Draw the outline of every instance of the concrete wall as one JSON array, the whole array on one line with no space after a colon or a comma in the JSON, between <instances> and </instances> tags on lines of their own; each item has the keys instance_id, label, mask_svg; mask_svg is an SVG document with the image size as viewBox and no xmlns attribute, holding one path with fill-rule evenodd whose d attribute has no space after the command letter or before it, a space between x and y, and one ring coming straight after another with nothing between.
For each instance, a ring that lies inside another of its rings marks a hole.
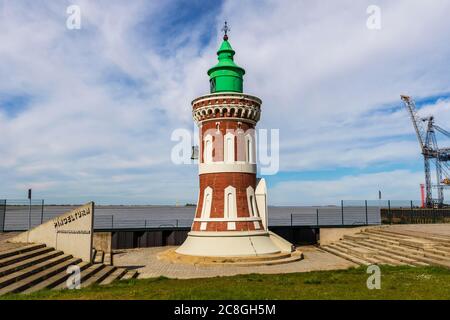
<instances>
[{"instance_id":1,"label":"concrete wall","mask_svg":"<svg viewBox=\"0 0 450 320\"><path fill-rule=\"evenodd\" d=\"M93 241L93 247L97 250L105 252L105 254L111 253L112 249L112 236L111 232L94 232Z\"/></svg>"},{"instance_id":2,"label":"concrete wall","mask_svg":"<svg viewBox=\"0 0 450 320\"><path fill-rule=\"evenodd\" d=\"M185 241L190 230L189 228L180 228L177 230L160 230L112 231L112 249L120 249L145 247L176 246L180 245ZM275 227L270 229L272 231L286 240L296 245L313 244L317 244L317 235L319 230L315 228L302 228L286 226L284 227Z\"/></svg>"},{"instance_id":3,"label":"concrete wall","mask_svg":"<svg viewBox=\"0 0 450 320\"><path fill-rule=\"evenodd\" d=\"M361 226L363 227L353 227L331 228L320 228L319 233L320 240L319 241L320 245L327 245L334 242L338 241L342 239L344 235L353 235L367 229L372 227L365 226Z\"/></svg>"},{"instance_id":4,"label":"concrete wall","mask_svg":"<svg viewBox=\"0 0 450 320\"><path fill-rule=\"evenodd\" d=\"M10 239L9 242L26 243L41 243L62 251L67 254L70 254L85 261L90 262L92 258L93 226L94 216L94 203L92 202L83 206L70 211L59 216L28 231L22 233L15 237Z\"/></svg>"}]
</instances>

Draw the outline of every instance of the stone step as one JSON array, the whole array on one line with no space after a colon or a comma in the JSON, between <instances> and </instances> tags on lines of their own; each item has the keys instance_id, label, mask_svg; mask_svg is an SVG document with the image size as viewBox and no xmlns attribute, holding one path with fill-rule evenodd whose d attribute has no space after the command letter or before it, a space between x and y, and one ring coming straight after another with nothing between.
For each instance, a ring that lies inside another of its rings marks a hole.
<instances>
[{"instance_id":1,"label":"stone step","mask_svg":"<svg viewBox=\"0 0 450 320\"><path fill-rule=\"evenodd\" d=\"M328 252L347 260L357 264L359 265L363 265L368 266L366 265L371 265L372 263L363 259L358 258L341 251L341 249L332 244L324 246L320 248Z\"/></svg>"},{"instance_id":2,"label":"stone step","mask_svg":"<svg viewBox=\"0 0 450 320\"><path fill-rule=\"evenodd\" d=\"M431 234L418 231L402 230L390 229L388 230L383 230L386 232L400 236L416 237L426 239L440 241L450 244L450 236L438 234Z\"/></svg>"},{"instance_id":3,"label":"stone step","mask_svg":"<svg viewBox=\"0 0 450 320\"><path fill-rule=\"evenodd\" d=\"M239 266L266 266L277 265L299 261L303 259L303 255L301 254L302 253L298 254L292 253L294 254L291 254L287 257L281 259L277 257L276 259L272 260L247 261L247 262L243 261L218 264L214 264L216 265L220 265Z\"/></svg>"},{"instance_id":4,"label":"stone step","mask_svg":"<svg viewBox=\"0 0 450 320\"><path fill-rule=\"evenodd\" d=\"M410 246L406 246L401 244L399 245L391 245L385 246L392 249L401 251L409 253L415 255L419 255L428 258L447 261L450 261L450 257L446 256L447 255L436 254L433 249L423 249L415 247Z\"/></svg>"},{"instance_id":5,"label":"stone step","mask_svg":"<svg viewBox=\"0 0 450 320\"><path fill-rule=\"evenodd\" d=\"M380 264L385 264L393 266L406 266L404 265L413 266L409 264L394 258L391 256L387 255L384 253L380 253L372 257L377 260L378 260Z\"/></svg>"},{"instance_id":6,"label":"stone step","mask_svg":"<svg viewBox=\"0 0 450 320\"><path fill-rule=\"evenodd\" d=\"M31 251L46 247L46 245L44 244L32 244L30 245L25 245L18 248L11 249L3 251L0 252L0 261L5 258L25 253Z\"/></svg>"},{"instance_id":7,"label":"stone step","mask_svg":"<svg viewBox=\"0 0 450 320\"><path fill-rule=\"evenodd\" d=\"M391 232L389 226L384 226L386 227L367 228L369 229L364 230L364 232L371 233L384 233L391 234ZM399 234L395 234L399 237L403 237L406 235Z\"/></svg>"},{"instance_id":8,"label":"stone step","mask_svg":"<svg viewBox=\"0 0 450 320\"><path fill-rule=\"evenodd\" d=\"M103 264L104 263L106 265L113 265L112 254L110 253L105 253L104 258Z\"/></svg>"},{"instance_id":9,"label":"stone step","mask_svg":"<svg viewBox=\"0 0 450 320\"><path fill-rule=\"evenodd\" d=\"M96 283L100 283L102 281L107 277L113 272L117 269L113 266L104 266L101 270L97 272L86 280L81 283L82 288L84 288L91 285Z\"/></svg>"},{"instance_id":10,"label":"stone step","mask_svg":"<svg viewBox=\"0 0 450 320\"><path fill-rule=\"evenodd\" d=\"M104 261L104 253L103 251L99 251L97 249L94 257L93 263L103 263Z\"/></svg>"},{"instance_id":11,"label":"stone step","mask_svg":"<svg viewBox=\"0 0 450 320\"><path fill-rule=\"evenodd\" d=\"M393 233L390 231L385 230L385 228L370 228L366 230L365 229L364 233L371 233L384 235L388 236L392 238L399 239L409 238L412 237L407 235L397 234Z\"/></svg>"},{"instance_id":12,"label":"stone step","mask_svg":"<svg viewBox=\"0 0 450 320\"><path fill-rule=\"evenodd\" d=\"M54 250L53 248L45 247L46 246L33 250L27 251L27 252L11 256L8 257L1 260L0 261L0 268L31 258Z\"/></svg>"},{"instance_id":13,"label":"stone step","mask_svg":"<svg viewBox=\"0 0 450 320\"><path fill-rule=\"evenodd\" d=\"M167 261L178 263L187 263L199 265L239 265L246 264L255 266L256 265L266 265L268 260L273 264L277 260L283 261L290 258L293 253L289 252L272 254L268 254L256 256L247 256L241 257L237 256L227 257L208 257L192 256L177 254L174 249L169 249L158 254L158 259L169 260Z\"/></svg>"},{"instance_id":14,"label":"stone step","mask_svg":"<svg viewBox=\"0 0 450 320\"><path fill-rule=\"evenodd\" d=\"M65 255L64 257L68 257L69 259L61 261L57 264L52 267L48 266L43 270L31 276L25 278L1 289L0 290L0 295L8 293L16 293L21 292L31 287L36 284L49 278L61 272L65 273L67 269L70 265L75 265L81 262L81 259L77 258L73 258L69 255Z\"/></svg>"},{"instance_id":15,"label":"stone step","mask_svg":"<svg viewBox=\"0 0 450 320\"><path fill-rule=\"evenodd\" d=\"M46 259L42 262L37 263L30 266L8 274L0 278L0 288L5 287L15 282L33 275L41 271L51 267L57 264L72 258L72 255L65 255L60 251L54 251L51 253L61 253L54 257Z\"/></svg>"},{"instance_id":16,"label":"stone step","mask_svg":"<svg viewBox=\"0 0 450 320\"><path fill-rule=\"evenodd\" d=\"M127 269L123 268L117 268L116 270L109 275L103 280L98 284L103 285L107 285L112 283L113 281L121 279L127 272Z\"/></svg>"},{"instance_id":17,"label":"stone step","mask_svg":"<svg viewBox=\"0 0 450 320\"><path fill-rule=\"evenodd\" d=\"M215 264L213 265L222 264L231 264L235 265L237 263L245 263L262 262L267 261L282 260L290 257L292 253L279 253L277 254L273 254L257 256L247 257L206 257L197 263L202 264Z\"/></svg>"},{"instance_id":18,"label":"stone step","mask_svg":"<svg viewBox=\"0 0 450 320\"><path fill-rule=\"evenodd\" d=\"M354 240L352 241L359 242L367 240L371 240L375 241L380 244L387 245L399 245L399 242L397 241L390 240L383 237L381 237L374 235L370 235L370 236L364 239Z\"/></svg>"},{"instance_id":19,"label":"stone step","mask_svg":"<svg viewBox=\"0 0 450 320\"><path fill-rule=\"evenodd\" d=\"M425 256L419 252L403 247L393 246L387 246L381 245L372 240L366 240L368 243L368 245L376 246L376 247L385 252L398 256L398 258L402 257L402 260L406 262L404 258L410 259L413 261L418 261L433 265L441 266L446 267L450 267L450 261L446 261L437 259L430 258Z\"/></svg>"},{"instance_id":20,"label":"stone step","mask_svg":"<svg viewBox=\"0 0 450 320\"><path fill-rule=\"evenodd\" d=\"M425 249L425 251L438 255L443 255L441 256L449 257L450 259L450 248L447 249L442 247L443 246L439 246L428 249Z\"/></svg>"},{"instance_id":21,"label":"stone step","mask_svg":"<svg viewBox=\"0 0 450 320\"><path fill-rule=\"evenodd\" d=\"M355 241L359 240L366 239L370 236L369 235L362 233L357 233L359 234L349 235L345 235L344 234L343 239L349 240L353 240Z\"/></svg>"},{"instance_id":22,"label":"stone step","mask_svg":"<svg viewBox=\"0 0 450 320\"><path fill-rule=\"evenodd\" d=\"M393 230L391 229L389 230L376 230L378 231L372 230L372 231L392 237L397 237L398 239L402 238L405 239L415 239L419 238L434 241L446 246L450 246L450 238L447 237L443 235L432 235L425 233L413 231L408 232L408 231Z\"/></svg>"},{"instance_id":23,"label":"stone step","mask_svg":"<svg viewBox=\"0 0 450 320\"><path fill-rule=\"evenodd\" d=\"M64 253L60 251L56 251L52 249L52 250L43 254L27 259L23 261L17 262L13 264L8 265L4 267L0 268L0 277L3 277L7 275L26 268L55 257L63 254Z\"/></svg>"},{"instance_id":24,"label":"stone step","mask_svg":"<svg viewBox=\"0 0 450 320\"><path fill-rule=\"evenodd\" d=\"M411 237L407 237L399 238L394 235L394 236L385 233L379 232L371 232L366 234L371 238L369 239L376 239L377 241L390 244L394 244L398 245L402 239L403 240L412 239Z\"/></svg>"},{"instance_id":25,"label":"stone step","mask_svg":"<svg viewBox=\"0 0 450 320\"><path fill-rule=\"evenodd\" d=\"M49 289L66 282L67 278L71 275L69 274L68 274L64 271L50 277L23 291L23 293L29 294L41 290L45 289ZM82 271L89 267L91 264L87 262L81 262L77 264L80 268L81 272Z\"/></svg>"},{"instance_id":26,"label":"stone step","mask_svg":"<svg viewBox=\"0 0 450 320\"><path fill-rule=\"evenodd\" d=\"M136 270L128 270L125 274L121 279L122 280L128 280L132 279L137 278L139 274L138 273Z\"/></svg>"},{"instance_id":27,"label":"stone step","mask_svg":"<svg viewBox=\"0 0 450 320\"><path fill-rule=\"evenodd\" d=\"M437 246L422 248L424 250L430 253L432 253L445 256L450 257L450 247L448 248L437 245ZM384 240L387 239L383 236L381 236L373 234L368 238L371 239L376 240L380 242L391 244L400 245L401 242L399 241L388 240ZM407 241L406 238L400 241L406 241Z\"/></svg>"},{"instance_id":28,"label":"stone step","mask_svg":"<svg viewBox=\"0 0 450 320\"><path fill-rule=\"evenodd\" d=\"M352 246L356 249L367 249L372 251L372 255L368 257L374 260L378 264L401 265L409 265L408 261L403 261L396 256L392 255L389 254L377 248L366 246L368 245L363 245L359 242L363 240L355 241L348 240L344 240L340 244L344 244L348 247L352 247Z\"/></svg>"},{"instance_id":29,"label":"stone step","mask_svg":"<svg viewBox=\"0 0 450 320\"><path fill-rule=\"evenodd\" d=\"M402 238L399 238L391 234L384 231L374 232L370 233L372 238L376 238L380 241L389 242L394 244L407 246L416 248L425 249L430 249L439 244L430 240L418 238L416 237L406 236Z\"/></svg>"},{"instance_id":30,"label":"stone step","mask_svg":"<svg viewBox=\"0 0 450 320\"><path fill-rule=\"evenodd\" d=\"M434 247L438 244L430 240L424 239L403 239L399 241L399 243L400 245L405 246L412 247L416 249L423 249L423 250L435 248Z\"/></svg>"},{"instance_id":31,"label":"stone step","mask_svg":"<svg viewBox=\"0 0 450 320\"><path fill-rule=\"evenodd\" d=\"M401 256L402 255L393 254L382 249L386 248L384 246L372 245L371 242L367 241L368 242L361 243L359 244L370 248L377 251L376 255L382 257L387 262L386 258L391 259L396 261L400 264L414 265L418 266L419 265L424 265L413 259L411 259Z\"/></svg>"},{"instance_id":32,"label":"stone step","mask_svg":"<svg viewBox=\"0 0 450 320\"><path fill-rule=\"evenodd\" d=\"M359 245L353 243L349 244L343 241L342 241L335 243L336 246L341 247L343 251L349 254L366 260L369 259L376 254L377 254L377 251L375 251L369 248L358 246Z\"/></svg>"},{"instance_id":33,"label":"stone step","mask_svg":"<svg viewBox=\"0 0 450 320\"><path fill-rule=\"evenodd\" d=\"M81 285L83 285L83 281L84 282L98 272L105 267L103 264L92 264L94 265L90 265L89 267L82 271L80 275ZM65 282L62 283L51 289L55 290L58 290L67 289L67 286Z\"/></svg>"},{"instance_id":34,"label":"stone step","mask_svg":"<svg viewBox=\"0 0 450 320\"><path fill-rule=\"evenodd\" d=\"M371 232L366 234L372 239L376 239L378 241L386 243L399 244L401 240L413 239L409 237L400 238L383 233L375 232Z\"/></svg>"}]
</instances>

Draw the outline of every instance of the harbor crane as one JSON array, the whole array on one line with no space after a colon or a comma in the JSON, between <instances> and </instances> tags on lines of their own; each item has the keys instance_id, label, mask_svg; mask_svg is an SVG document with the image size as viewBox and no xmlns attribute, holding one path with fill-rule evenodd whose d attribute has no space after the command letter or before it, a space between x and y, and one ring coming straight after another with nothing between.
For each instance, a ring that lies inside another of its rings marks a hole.
<instances>
[{"instance_id":1,"label":"harbor crane","mask_svg":"<svg viewBox=\"0 0 450 320\"><path fill-rule=\"evenodd\" d=\"M414 100L410 97L405 95L400 96L408 111L414 127L424 160L425 178L425 189L426 193L425 202L425 206L429 208L441 208L445 206L444 201L444 189L450 188L450 168L449 164L450 158L450 148L439 148L436 137L436 132L450 138L450 132L435 124L433 115L423 118L418 115ZM436 184L432 184L431 169L432 162L434 164L436 172ZM433 198L433 189L437 189L437 198Z\"/></svg>"}]
</instances>

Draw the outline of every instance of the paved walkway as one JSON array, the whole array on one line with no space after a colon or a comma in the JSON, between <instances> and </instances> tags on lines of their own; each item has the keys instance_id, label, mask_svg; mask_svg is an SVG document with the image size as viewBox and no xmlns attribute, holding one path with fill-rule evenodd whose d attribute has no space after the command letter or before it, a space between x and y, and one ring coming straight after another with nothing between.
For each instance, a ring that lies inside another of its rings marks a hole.
<instances>
[{"instance_id":1,"label":"paved walkway","mask_svg":"<svg viewBox=\"0 0 450 320\"><path fill-rule=\"evenodd\" d=\"M305 246L298 248L304 253L304 259L300 261L286 264L267 266L238 267L232 266L199 266L183 264L176 264L156 259L157 253L174 247L161 247L119 250L114 256L114 265L121 266L133 267L140 272L139 278L146 278L164 276L171 278L178 278L183 279L222 276L228 276L240 274L259 273L269 274L284 273L303 272L323 270L328 270L345 269L356 266L356 264L321 250L314 246Z\"/></svg>"},{"instance_id":2,"label":"paved walkway","mask_svg":"<svg viewBox=\"0 0 450 320\"><path fill-rule=\"evenodd\" d=\"M171 278L196 278L220 276L228 276L240 274L257 273L271 274L280 273L307 272L312 271L345 269L356 266L356 264L324 251L315 246L303 246L299 248L304 254L304 259L300 261L287 264L268 266L239 267L231 266L200 266L171 263L157 259L157 254L172 247L163 247L120 250L119 253L114 255L114 264L118 266L125 266L132 267L140 272L140 278L146 278L164 276ZM450 224L424 224L420 225L401 225L383 226L385 227L418 235L422 234L450 236Z\"/></svg>"}]
</instances>

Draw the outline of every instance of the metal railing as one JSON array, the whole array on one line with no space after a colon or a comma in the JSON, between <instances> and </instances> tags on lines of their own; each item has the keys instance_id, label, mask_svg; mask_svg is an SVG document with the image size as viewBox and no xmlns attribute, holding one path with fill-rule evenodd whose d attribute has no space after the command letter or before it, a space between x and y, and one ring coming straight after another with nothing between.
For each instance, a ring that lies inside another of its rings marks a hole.
<instances>
[{"instance_id":1,"label":"metal railing","mask_svg":"<svg viewBox=\"0 0 450 320\"><path fill-rule=\"evenodd\" d=\"M338 226L372 225L381 223L381 219L379 202L367 201L341 201L340 205L336 206L306 207L269 207L269 226L313 227ZM145 206L95 206L94 228L98 230L143 229L159 229L190 228L194 217L195 207ZM46 205L44 200L33 200L30 207L29 200L0 200L0 231L18 231L27 230L29 226L34 227L76 207L68 205ZM161 218L166 216L171 218Z\"/></svg>"},{"instance_id":2,"label":"metal railing","mask_svg":"<svg viewBox=\"0 0 450 320\"><path fill-rule=\"evenodd\" d=\"M381 211L382 224L422 224L445 223L450 223L450 209L429 209L407 208L398 209L394 208L382 208Z\"/></svg>"},{"instance_id":3,"label":"metal railing","mask_svg":"<svg viewBox=\"0 0 450 320\"><path fill-rule=\"evenodd\" d=\"M356 201L342 200L339 205L329 206L269 207L269 226L314 227L329 227L386 224L417 223L450 223L450 208L444 209L420 209L420 201L408 200L368 200ZM97 206L95 210L94 228L98 230L149 229L160 229L189 228L193 220L195 207L146 206ZM7 231L21 231L26 230L30 227L34 227L76 207L69 205L48 205L42 200L0 200L0 232Z\"/></svg>"}]
</instances>

